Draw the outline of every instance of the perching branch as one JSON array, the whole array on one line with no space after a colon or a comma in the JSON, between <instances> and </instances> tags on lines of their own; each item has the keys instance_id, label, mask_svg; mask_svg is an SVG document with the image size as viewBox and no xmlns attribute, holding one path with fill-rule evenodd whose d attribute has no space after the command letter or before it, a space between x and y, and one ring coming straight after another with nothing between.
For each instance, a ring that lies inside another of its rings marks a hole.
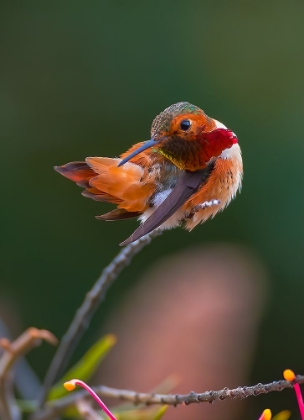
<instances>
[{"instance_id":1,"label":"perching branch","mask_svg":"<svg viewBox=\"0 0 304 420\"><path fill-rule=\"evenodd\" d=\"M43 407L48 393L51 387L67 365L76 346L84 333L89 326L90 320L104 298L108 288L114 281L125 267L129 265L133 257L142 250L145 246L149 244L153 238L161 234L161 230L157 229L149 234L123 248L120 252L102 272L92 288L87 294L82 304L76 313L67 331L63 337L47 372L39 402L39 406Z\"/></svg>"},{"instance_id":2,"label":"perching branch","mask_svg":"<svg viewBox=\"0 0 304 420\"><path fill-rule=\"evenodd\" d=\"M57 339L53 334L46 330L39 330L35 328L29 328L14 341L10 342L7 338L0 339L0 346L5 350L0 360L0 410L2 420L20 419L20 413L15 400L12 394L12 385L10 378L11 369L18 359L34 347L35 347L41 344L42 340L48 341L49 343L54 345L57 344Z\"/></svg>"},{"instance_id":3,"label":"perching branch","mask_svg":"<svg viewBox=\"0 0 304 420\"><path fill-rule=\"evenodd\" d=\"M216 391L208 391L201 393L190 392L189 394L167 394L141 393L137 392L112 388L104 386L93 387L93 390L101 397L110 397L126 401L132 402L136 405L141 404L149 405L156 404L163 404L176 406L180 404L188 404L204 402L212 402L218 400L222 401L228 398L235 399L243 399L249 397L276 391L281 391L287 388L292 388L294 383L304 384L304 375L297 375L295 380L291 382L284 380L275 381L267 384L258 384L250 387L245 386L232 389L226 388ZM68 407L76 403L77 399L87 398L88 394L84 391L77 391L61 399L52 402L49 407L39 414L35 419L38 420L49 420L58 415Z\"/></svg>"},{"instance_id":4,"label":"perching branch","mask_svg":"<svg viewBox=\"0 0 304 420\"><path fill-rule=\"evenodd\" d=\"M79 413L84 419L89 420L103 420L103 418L97 411L92 408L91 402L90 402L86 399L80 399L76 401L76 406Z\"/></svg>"}]
</instances>

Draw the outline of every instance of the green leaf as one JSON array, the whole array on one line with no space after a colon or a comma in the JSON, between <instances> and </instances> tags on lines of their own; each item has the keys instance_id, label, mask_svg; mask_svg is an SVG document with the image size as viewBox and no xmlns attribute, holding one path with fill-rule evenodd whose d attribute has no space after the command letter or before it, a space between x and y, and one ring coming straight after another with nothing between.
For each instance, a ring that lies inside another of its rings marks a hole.
<instances>
[{"instance_id":1,"label":"green leaf","mask_svg":"<svg viewBox=\"0 0 304 420\"><path fill-rule=\"evenodd\" d=\"M163 406L158 410L158 411L154 417L153 420L160 420L165 413L168 407L167 405Z\"/></svg>"},{"instance_id":2,"label":"green leaf","mask_svg":"<svg viewBox=\"0 0 304 420\"><path fill-rule=\"evenodd\" d=\"M36 400L16 400L18 406L20 410L24 413L31 413L35 412L38 408L38 404Z\"/></svg>"},{"instance_id":3,"label":"green leaf","mask_svg":"<svg viewBox=\"0 0 304 420\"><path fill-rule=\"evenodd\" d=\"M281 412L274 416L273 420L288 420L291 416L291 412L289 410L285 410Z\"/></svg>"},{"instance_id":4,"label":"green leaf","mask_svg":"<svg viewBox=\"0 0 304 420\"><path fill-rule=\"evenodd\" d=\"M116 343L116 338L113 334L108 334L97 341L71 369L53 386L48 396L48 400L52 400L60 398L67 394L67 392L63 386L63 383L71 379L76 378L84 381L88 381L96 370L99 365L111 349Z\"/></svg>"},{"instance_id":5,"label":"green leaf","mask_svg":"<svg viewBox=\"0 0 304 420\"><path fill-rule=\"evenodd\" d=\"M114 407L114 414L117 419L118 420L160 420L164 414L167 408L167 406L163 406L159 409L151 408L136 409L125 411L116 411Z\"/></svg>"}]
</instances>

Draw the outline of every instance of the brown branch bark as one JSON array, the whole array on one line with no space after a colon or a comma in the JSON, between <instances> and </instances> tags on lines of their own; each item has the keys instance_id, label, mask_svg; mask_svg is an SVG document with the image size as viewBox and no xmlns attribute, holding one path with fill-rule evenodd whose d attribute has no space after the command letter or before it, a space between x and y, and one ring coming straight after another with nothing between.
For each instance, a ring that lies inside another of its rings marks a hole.
<instances>
[{"instance_id":1,"label":"brown branch bark","mask_svg":"<svg viewBox=\"0 0 304 420\"><path fill-rule=\"evenodd\" d=\"M0 346L5 350L0 360L0 407L1 419L6 420L19 419L21 416L14 397L12 387L12 382L10 376L11 370L16 361L23 355L33 348L41 344L42 340L45 340L54 345L57 344L57 338L47 330L39 330L35 328L29 328L14 341L12 342L5 338L0 339Z\"/></svg>"},{"instance_id":2,"label":"brown branch bark","mask_svg":"<svg viewBox=\"0 0 304 420\"><path fill-rule=\"evenodd\" d=\"M201 393L190 392L189 394L166 394L140 393L133 391L112 388L104 386L93 387L94 391L101 397L110 397L125 401L131 402L136 405L141 404L147 405L158 404L163 404L176 406L180 404L186 405L195 403L208 402L210 403L217 400L234 399L243 399L251 396L255 396L271 392L280 391L287 388L292 388L294 383L304 384L304 375L297 375L295 382L291 382L284 380L275 381L265 384L259 384L252 386L245 386L232 389L226 388L216 391L208 391ZM77 400L90 397L85 391L77 391L65 397L50 404L50 406L36 416L34 420L50 420L58 415L68 407L76 403Z\"/></svg>"},{"instance_id":3,"label":"brown branch bark","mask_svg":"<svg viewBox=\"0 0 304 420\"><path fill-rule=\"evenodd\" d=\"M50 365L44 381L42 392L39 401L39 406L43 407L48 393L52 385L63 371L70 359L71 355L82 336L88 327L91 319L104 297L108 288L114 281L125 267L129 265L133 257L141 251L144 247L150 243L153 238L161 234L161 230L157 229L135 242L130 244L121 250L120 252L102 272L92 288L87 294L82 304L76 313L67 331L63 337L52 361Z\"/></svg>"},{"instance_id":4,"label":"brown branch bark","mask_svg":"<svg viewBox=\"0 0 304 420\"><path fill-rule=\"evenodd\" d=\"M79 413L84 419L89 420L103 420L103 418L97 411L93 409L91 405L91 401L89 401L86 399L80 399L76 401L76 406Z\"/></svg>"}]
</instances>

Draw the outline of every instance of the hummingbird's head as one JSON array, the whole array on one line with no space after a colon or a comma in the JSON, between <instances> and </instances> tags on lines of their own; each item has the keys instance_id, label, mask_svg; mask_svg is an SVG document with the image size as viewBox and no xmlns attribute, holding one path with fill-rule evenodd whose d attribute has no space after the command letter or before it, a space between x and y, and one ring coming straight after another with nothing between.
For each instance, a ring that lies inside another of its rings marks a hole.
<instances>
[{"instance_id":1,"label":"hummingbird's head","mask_svg":"<svg viewBox=\"0 0 304 420\"><path fill-rule=\"evenodd\" d=\"M236 136L232 131L227 129L224 125L206 115L203 110L198 107L187 102L179 102L168 107L156 117L153 121L151 129L151 139L147 141L140 147L121 161L120 166L143 151L153 147L153 151L161 154L173 163L180 169L184 169L192 171L205 168L210 160L219 156L223 151L232 147L238 140Z\"/></svg>"},{"instance_id":2,"label":"hummingbird's head","mask_svg":"<svg viewBox=\"0 0 304 420\"><path fill-rule=\"evenodd\" d=\"M158 115L155 118L152 123L151 130L151 138L158 138L175 134L179 133L184 137L186 133L190 133L194 127L191 127L191 117L192 119L196 116L205 117L210 120L202 110L198 107L187 102L179 102L172 105L167 108ZM189 121L185 122L189 117Z\"/></svg>"}]
</instances>

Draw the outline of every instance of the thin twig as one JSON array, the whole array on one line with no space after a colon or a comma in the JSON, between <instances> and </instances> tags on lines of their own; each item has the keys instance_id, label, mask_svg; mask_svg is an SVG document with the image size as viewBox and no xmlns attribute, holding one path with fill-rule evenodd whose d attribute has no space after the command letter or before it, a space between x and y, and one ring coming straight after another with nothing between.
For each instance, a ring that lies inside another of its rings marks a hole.
<instances>
[{"instance_id":1,"label":"thin twig","mask_svg":"<svg viewBox=\"0 0 304 420\"><path fill-rule=\"evenodd\" d=\"M140 393L133 391L112 388L104 386L93 387L93 390L101 397L110 397L126 401L132 402L136 405L141 404L149 405L156 404L163 404L176 406L180 404L188 405L193 403L208 402L210 403L217 400L234 399L243 399L249 397L276 391L281 391L287 388L292 388L294 383L304 384L304 375L297 375L295 381L291 382L284 380L275 381L267 384L258 384L250 387L245 386L232 389L226 388L216 391L208 391L201 393L190 392L189 394L164 394ZM68 407L74 404L79 398L86 398L89 396L83 391L78 391L58 400L52 402L48 408L38 414L35 420L50 420L58 415Z\"/></svg>"},{"instance_id":2,"label":"thin twig","mask_svg":"<svg viewBox=\"0 0 304 420\"><path fill-rule=\"evenodd\" d=\"M51 387L67 365L76 346L84 333L89 326L90 320L104 298L108 288L124 268L129 265L133 257L143 248L150 243L153 238L161 234L161 230L157 229L135 242L130 244L121 250L120 252L102 272L92 288L87 294L82 304L76 313L67 331L63 337L48 370L45 378L41 395L39 401L40 409L44 404L48 393Z\"/></svg>"},{"instance_id":3,"label":"thin twig","mask_svg":"<svg viewBox=\"0 0 304 420\"><path fill-rule=\"evenodd\" d=\"M76 403L76 407L79 413L84 419L89 420L103 420L103 417L100 416L97 411L95 411L92 407L91 402L90 402L86 399L78 399Z\"/></svg>"},{"instance_id":4,"label":"thin twig","mask_svg":"<svg viewBox=\"0 0 304 420\"><path fill-rule=\"evenodd\" d=\"M13 366L19 358L33 348L41 344L42 340L45 340L54 345L57 344L57 338L47 330L39 330L35 328L29 328L16 339L15 341L11 342L6 338L0 338L0 346L5 350L0 360L0 407L1 419L5 420L18 419L20 418L20 411L16 404L15 399L12 394L12 383L10 379L10 373Z\"/></svg>"}]
</instances>

